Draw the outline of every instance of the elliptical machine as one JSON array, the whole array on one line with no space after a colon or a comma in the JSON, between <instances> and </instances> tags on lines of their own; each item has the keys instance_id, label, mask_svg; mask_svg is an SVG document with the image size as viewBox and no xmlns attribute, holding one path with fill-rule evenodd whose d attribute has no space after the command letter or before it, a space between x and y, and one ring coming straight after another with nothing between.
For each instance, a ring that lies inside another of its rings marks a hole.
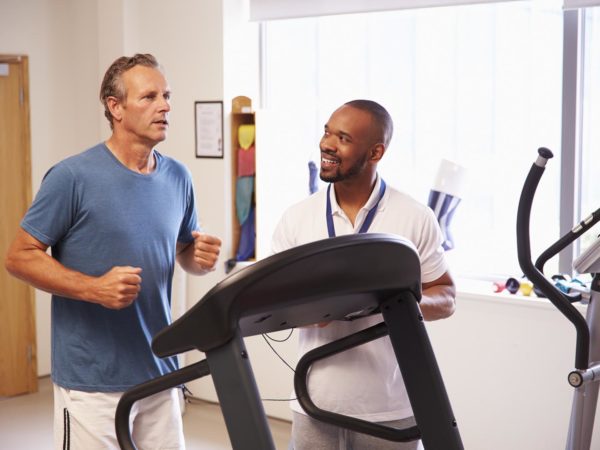
<instances>
[{"instance_id":1,"label":"elliptical machine","mask_svg":"<svg viewBox=\"0 0 600 450\"><path fill-rule=\"evenodd\" d=\"M539 291L543 293L576 328L576 340L575 369L568 374L568 382L575 389L573 399L566 450L590 450L600 379L600 292L600 237L572 263L574 268L579 274L590 273L593 277L589 291L570 293L564 293L552 284L543 273L543 266L552 257L571 244L600 220L600 209L595 211L578 224L541 254L534 265L531 258L530 239L530 219L531 207L537 186L544 172L546 163L554 156L548 148L539 148L538 152L539 156L532 166L523 186L517 213L517 245L519 264L524 273ZM587 313L585 318L573 304L579 302L587 305Z\"/></svg>"}]
</instances>

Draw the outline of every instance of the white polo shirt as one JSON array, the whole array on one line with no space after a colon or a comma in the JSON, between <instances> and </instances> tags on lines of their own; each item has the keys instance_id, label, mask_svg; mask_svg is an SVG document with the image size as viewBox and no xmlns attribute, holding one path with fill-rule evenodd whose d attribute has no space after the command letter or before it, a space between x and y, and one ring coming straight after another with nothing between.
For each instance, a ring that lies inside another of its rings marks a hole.
<instances>
[{"instance_id":1,"label":"white polo shirt","mask_svg":"<svg viewBox=\"0 0 600 450\"><path fill-rule=\"evenodd\" d=\"M389 337L384 337L317 362L311 367L308 383L309 392L316 406L323 409L375 422L390 421L412 416L412 411ZM443 237L436 219L431 209L388 185L379 205L368 232L397 234L411 241L415 246L420 256L422 283L431 282L443 275L448 269L442 246ZM272 248L275 253L300 245L327 238L326 203L327 190L323 189L288 209L281 218L273 237ZM324 327L307 327L299 329L299 350L302 355L314 348L369 327L382 321L380 314L351 321L335 321ZM372 194L357 216L354 226L337 203L333 187L329 193L336 236L358 233L370 209L377 203L381 181L379 176ZM291 406L294 411L304 413L297 401L292 401Z\"/></svg>"}]
</instances>

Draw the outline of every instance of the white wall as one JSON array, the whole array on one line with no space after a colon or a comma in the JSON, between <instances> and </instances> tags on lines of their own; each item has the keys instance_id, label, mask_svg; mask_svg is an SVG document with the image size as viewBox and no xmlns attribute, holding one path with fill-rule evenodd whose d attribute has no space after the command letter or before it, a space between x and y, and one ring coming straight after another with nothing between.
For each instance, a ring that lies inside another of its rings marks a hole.
<instances>
[{"instance_id":1,"label":"white wall","mask_svg":"<svg viewBox=\"0 0 600 450\"><path fill-rule=\"evenodd\" d=\"M259 60L258 51L258 25L247 21L248 9L247 0L223 0L222 21L222 69L223 93L225 122L224 139L225 156L219 168L218 179L210 170L210 166L198 176L205 180L210 195L203 195L201 190L198 194L199 200L212 201L204 208L200 205L200 213L204 218L203 222L207 231L215 233L223 238L221 263L215 273L202 277L188 277L188 306L192 306L218 281L225 277L223 262L235 253L229 238L232 232L231 223L231 158L236 155L231 151L231 129L230 125L231 99L241 95L251 98L255 110L259 105L258 90ZM211 400L216 401L216 395L210 378L204 378L187 384L194 395ZM204 357L202 353L192 352L185 356L188 363L196 362ZM221 221L219 228L209 226L206 217L218 217ZM208 36L204 41L211 42ZM204 217L202 210L208 212Z\"/></svg>"},{"instance_id":2,"label":"white wall","mask_svg":"<svg viewBox=\"0 0 600 450\"><path fill-rule=\"evenodd\" d=\"M575 348L575 332L573 326L546 300L506 295L478 295L463 293L458 296L456 313L450 319L428 323L427 327L466 449L499 450L503 449L562 450L565 446L573 391L567 382L567 375L574 368ZM600 426L596 425L592 449L600 448Z\"/></svg>"}]
</instances>

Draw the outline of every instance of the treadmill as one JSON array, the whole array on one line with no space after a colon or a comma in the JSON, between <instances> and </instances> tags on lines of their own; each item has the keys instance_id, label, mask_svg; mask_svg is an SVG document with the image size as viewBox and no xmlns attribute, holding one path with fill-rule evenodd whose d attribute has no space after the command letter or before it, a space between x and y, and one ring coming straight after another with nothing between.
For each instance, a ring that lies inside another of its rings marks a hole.
<instances>
[{"instance_id":1,"label":"treadmill","mask_svg":"<svg viewBox=\"0 0 600 450\"><path fill-rule=\"evenodd\" d=\"M412 243L396 235L376 233L335 237L302 245L258 261L221 281L181 317L156 335L152 343L153 352L160 357L166 357L196 349L205 353L204 360L134 387L125 392L118 405L115 420L118 442L123 450L134 450L129 423L130 411L135 401L211 374L233 450L275 449L253 373L250 358L244 344L244 337L305 326L332 320L352 320L372 314L381 314L382 321L378 324L308 352L298 362L294 378L294 386L298 400L308 415L323 422L397 442L406 442L421 439L425 450L463 450L461 438L418 304L421 297L420 259ZM393 428L320 409L311 401L307 386L308 370L315 361L385 336L389 336L407 390L417 425L403 429Z\"/></svg>"}]
</instances>

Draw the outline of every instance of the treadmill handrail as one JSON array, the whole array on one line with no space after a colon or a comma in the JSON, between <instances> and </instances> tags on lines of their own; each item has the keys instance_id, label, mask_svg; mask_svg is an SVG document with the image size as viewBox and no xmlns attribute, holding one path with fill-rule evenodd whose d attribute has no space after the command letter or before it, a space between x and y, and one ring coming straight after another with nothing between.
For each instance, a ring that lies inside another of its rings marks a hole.
<instances>
[{"instance_id":1,"label":"treadmill handrail","mask_svg":"<svg viewBox=\"0 0 600 450\"><path fill-rule=\"evenodd\" d=\"M115 425L117 440L122 450L136 450L136 447L132 440L129 422L130 415L133 404L137 401L168 389L176 387L193 380L211 374L206 360L202 360L196 363L138 385L130 389L123 394L118 403L115 414Z\"/></svg>"},{"instance_id":2,"label":"treadmill handrail","mask_svg":"<svg viewBox=\"0 0 600 450\"><path fill-rule=\"evenodd\" d=\"M315 405L310 396L307 382L309 369L314 362L388 335L388 328L384 321L365 329L318 347L304 354L297 364L294 376L294 386L297 399L304 411L312 418L328 424L348 429L380 438L396 442L407 442L416 440L421 438L421 433L417 426L399 429L321 409Z\"/></svg>"},{"instance_id":3,"label":"treadmill handrail","mask_svg":"<svg viewBox=\"0 0 600 450\"><path fill-rule=\"evenodd\" d=\"M531 282L540 289L555 306L576 328L576 345L575 368L585 370L589 363L589 342L590 338L589 331L585 318L571 303L568 297L555 287L532 262L530 240L530 217L533 200L539 182L544 172L546 162L554 156L549 149L541 148L538 151L539 156L531 168L526 178L521 194L518 207L516 230L518 258L521 269Z\"/></svg>"}]
</instances>

